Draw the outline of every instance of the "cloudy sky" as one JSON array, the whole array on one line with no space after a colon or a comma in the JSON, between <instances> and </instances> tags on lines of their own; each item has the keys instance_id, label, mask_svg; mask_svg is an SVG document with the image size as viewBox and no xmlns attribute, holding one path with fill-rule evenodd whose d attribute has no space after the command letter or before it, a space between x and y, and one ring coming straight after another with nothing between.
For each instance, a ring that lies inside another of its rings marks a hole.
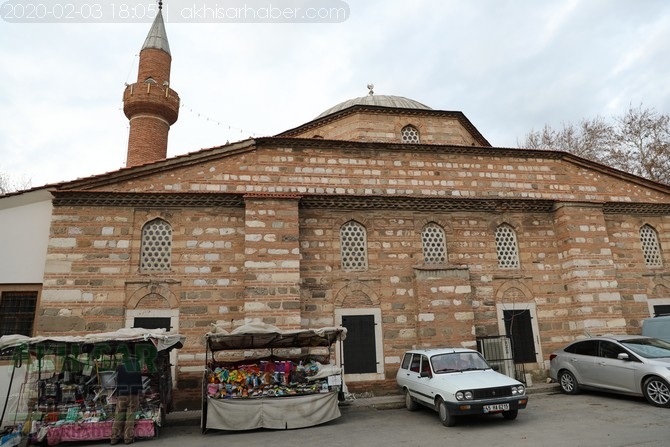
<instances>
[{"instance_id":1,"label":"cloudy sky","mask_svg":"<svg viewBox=\"0 0 670 447\"><path fill-rule=\"evenodd\" d=\"M310 121L326 109L342 101L367 94L366 84L374 83L374 93L409 97L436 109L463 112L493 146L515 147L530 130L601 116L610 117L623 113L631 104L654 108L659 112L670 113L670 0L413 0L164 0L163 12L173 59L171 85L181 97L180 115L169 136L168 157L257 136L269 136ZM43 0L58 9L28 11L18 6L21 0L0 0L0 172L16 182L37 186L113 171L124 166L129 126L121 108L124 84L136 82L139 50L147 34L156 6L155 0ZM300 8L295 17L262 18L269 5L283 12ZM230 7L254 8L257 19L237 14ZM310 20L301 16L308 8L326 18ZM98 6L99 20L88 18ZM78 5L76 10L65 11L68 4ZM146 20L133 20L132 13ZM62 18L68 12L74 19Z\"/></svg>"}]
</instances>

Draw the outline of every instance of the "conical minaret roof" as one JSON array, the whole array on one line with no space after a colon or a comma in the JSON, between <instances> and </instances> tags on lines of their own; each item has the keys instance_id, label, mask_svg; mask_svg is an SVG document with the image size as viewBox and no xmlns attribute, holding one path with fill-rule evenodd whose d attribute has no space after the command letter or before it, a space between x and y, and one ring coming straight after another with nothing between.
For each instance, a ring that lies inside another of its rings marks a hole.
<instances>
[{"instance_id":1,"label":"conical minaret roof","mask_svg":"<svg viewBox=\"0 0 670 447\"><path fill-rule=\"evenodd\" d=\"M161 8L160 7L158 13L156 16L149 32L141 49L153 48L162 50L171 55L168 40Z\"/></svg>"}]
</instances>

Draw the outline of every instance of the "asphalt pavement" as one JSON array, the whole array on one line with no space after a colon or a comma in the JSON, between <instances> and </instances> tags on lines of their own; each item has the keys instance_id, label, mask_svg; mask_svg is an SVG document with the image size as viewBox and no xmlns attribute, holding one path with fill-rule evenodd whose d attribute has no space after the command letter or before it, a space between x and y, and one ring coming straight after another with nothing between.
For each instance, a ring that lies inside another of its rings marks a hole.
<instances>
[{"instance_id":1,"label":"asphalt pavement","mask_svg":"<svg viewBox=\"0 0 670 447\"><path fill-rule=\"evenodd\" d=\"M340 403L340 407L342 411L354 411L364 409L375 409L379 410L390 409L396 409L404 407L404 396L400 394L368 397L363 397L349 396L345 401ZM199 427L201 419L201 410L186 409L181 411L175 411L167 415L166 427L175 426L194 425ZM560 389L557 383L535 383L527 389L527 394L531 396L540 393L560 393Z\"/></svg>"},{"instance_id":2,"label":"asphalt pavement","mask_svg":"<svg viewBox=\"0 0 670 447\"><path fill-rule=\"evenodd\" d=\"M158 430L158 437L137 440L138 447L156 445L162 447L211 447L217 445L236 447L275 445L296 445L342 447L445 447L470 447L474 446L503 447L545 446L562 447L666 447L670 436L667 420L669 409L651 406L644 398L591 392L569 395L562 393L556 384L539 384L528 388L529 404L515 420L507 420L499 415L479 415L461 418L454 427L444 427L433 410L423 406L412 412L405 410L402 394L349 399L340 406L342 416L326 423L302 429L278 430L265 429L234 431L212 430L202 433L200 426L201 411L179 411L168 414L166 425ZM76 447L99 447L110 442L102 440L88 443L76 443Z\"/></svg>"}]
</instances>

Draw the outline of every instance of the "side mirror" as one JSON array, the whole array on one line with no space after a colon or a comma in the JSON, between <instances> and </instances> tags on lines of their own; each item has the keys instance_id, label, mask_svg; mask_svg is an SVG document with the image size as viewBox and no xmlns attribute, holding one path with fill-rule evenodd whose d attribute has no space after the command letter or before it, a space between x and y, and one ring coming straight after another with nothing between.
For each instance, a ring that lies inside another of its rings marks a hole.
<instances>
[{"instance_id":1,"label":"side mirror","mask_svg":"<svg viewBox=\"0 0 670 447\"><path fill-rule=\"evenodd\" d=\"M427 377L429 378L433 376L432 375L430 371L423 371L420 373L420 377L424 378Z\"/></svg>"},{"instance_id":2,"label":"side mirror","mask_svg":"<svg viewBox=\"0 0 670 447\"><path fill-rule=\"evenodd\" d=\"M626 353L620 353L617 355L617 359L621 360L628 361L630 360L629 355Z\"/></svg>"}]
</instances>

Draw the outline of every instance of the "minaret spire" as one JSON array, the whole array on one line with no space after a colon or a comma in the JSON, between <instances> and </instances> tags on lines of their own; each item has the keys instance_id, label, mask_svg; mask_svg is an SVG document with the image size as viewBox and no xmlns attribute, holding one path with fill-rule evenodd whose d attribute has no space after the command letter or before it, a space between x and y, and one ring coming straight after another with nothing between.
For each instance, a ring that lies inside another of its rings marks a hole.
<instances>
[{"instance_id":1,"label":"minaret spire","mask_svg":"<svg viewBox=\"0 0 670 447\"><path fill-rule=\"evenodd\" d=\"M159 9L140 52L137 82L127 86L123 97L125 114L130 122L130 128L126 163L128 167L152 162L166 158L169 127L177 121L179 109L179 95L170 86L171 54L162 13L162 1L158 0Z\"/></svg>"}]
</instances>

